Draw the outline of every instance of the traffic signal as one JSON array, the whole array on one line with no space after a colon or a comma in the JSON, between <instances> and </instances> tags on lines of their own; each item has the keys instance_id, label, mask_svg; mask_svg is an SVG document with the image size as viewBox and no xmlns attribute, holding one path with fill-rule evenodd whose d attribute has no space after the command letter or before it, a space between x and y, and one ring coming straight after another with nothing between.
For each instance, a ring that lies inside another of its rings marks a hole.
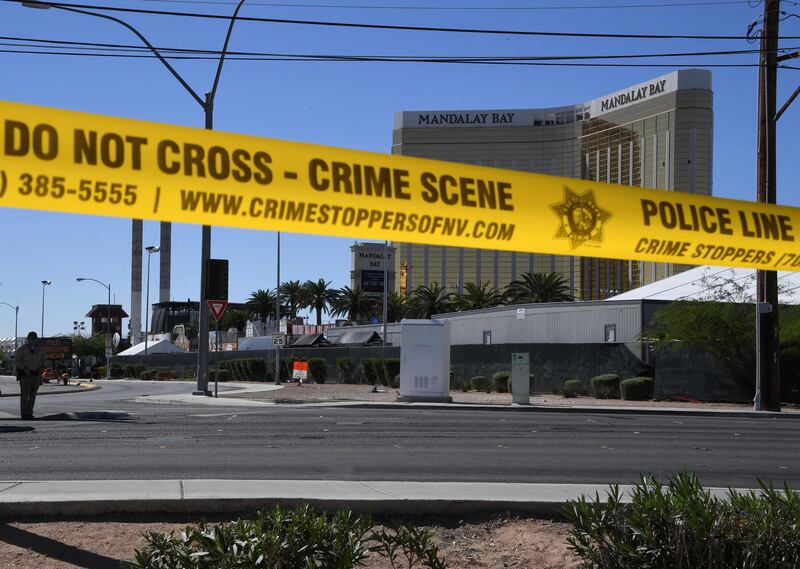
<instances>
[{"instance_id":1,"label":"traffic signal","mask_svg":"<svg viewBox=\"0 0 800 569\"><path fill-rule=\"evenodd\" d=\"M209 259L207 267L207 277L205 285L205 298L211 300L228 300L228 260L222 259Z\"/></svg>"}]
</instances>

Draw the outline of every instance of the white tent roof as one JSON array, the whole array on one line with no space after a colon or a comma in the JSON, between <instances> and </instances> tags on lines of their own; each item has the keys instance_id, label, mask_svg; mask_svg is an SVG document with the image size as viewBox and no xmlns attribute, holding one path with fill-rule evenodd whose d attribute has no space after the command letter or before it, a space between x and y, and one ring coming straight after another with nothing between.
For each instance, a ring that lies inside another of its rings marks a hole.
<instances>
[{"instance_id":1,"label":"white tent roof","mask_svg":"<svg viewBox=\"0 0 800 569\"><path fill-rule=\"evenodd\" d=\"M751 269L740 269L706 266L700 266L678 274L606 299L615 300L701 300L710 292L703 284L703 278L731 280L747 286L750 296L754 296L756 271ZM800 304L800 272L778 272L778 280L780 293L780 302L788 304Z\"/></svg>"},{"instance_id":2,"label":"white tent roof","mask_svg":"<svg viewBox=\"0 0 800 569\"><path fill-rule=\"evenodd\" d=\"M183 351L167 340L163 339L152 342L148 342L147 349L148 354L182 353ZM125 356L140 355L144 354L145 348L145 343L141 342L117 354L119 356Z\"/></svg>"}]
</instances>

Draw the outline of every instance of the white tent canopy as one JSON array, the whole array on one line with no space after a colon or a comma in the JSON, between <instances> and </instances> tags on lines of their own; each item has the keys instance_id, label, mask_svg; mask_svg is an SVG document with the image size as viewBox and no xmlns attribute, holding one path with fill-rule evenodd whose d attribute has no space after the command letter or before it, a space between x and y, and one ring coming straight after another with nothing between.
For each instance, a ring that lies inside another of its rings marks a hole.
<instances>
[{"instance_id":1,"label":"white tent canopy","mask_svg":"<svg viewBox=\"0 0 800 569\"><path fill-rule=\"evenodd\" d=\"M707 285L708 280L720 283L727 281L746 286L749 296L754 298L756 270L706 266L700 266L678 274L606 299L614 301L621 300L702 300L708 297L710 291ZM800 272L778 272L778 279L780 294L780 302L787 304L800 304Z\"/></svg>"},{"instance_id":2,"label":"white tent canopy","mask_svg":"<svg viewBox=\"0 0 800 569\"><path fill-rule=\"evenodd\" d=\"M178 353L182 353L183 351L167 340L161 339L147 344L147 354L153 354ZM145 343L141 342L117 354L119 356L124 356L143 355L145 350Z\"/></svg>"}]
</instances>

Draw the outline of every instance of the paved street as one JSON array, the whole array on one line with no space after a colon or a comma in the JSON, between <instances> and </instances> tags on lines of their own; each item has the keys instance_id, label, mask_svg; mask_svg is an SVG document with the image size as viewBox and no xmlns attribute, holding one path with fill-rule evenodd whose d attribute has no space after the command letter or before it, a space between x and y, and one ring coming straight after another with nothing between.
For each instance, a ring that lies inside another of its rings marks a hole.
<instances>
[{"instance_id":1,"label":"paved street","mask_svg":"<svg viewBox=\"0 0 800 569\"><path fill-rule=\"evenodd\" d=\"M133 398L148 394L186 393L194 387L189 383L98 382L102 388L94 392L45 396L37 399L37 422L22 422L16 418L18 399L0 397L0 480L143 479L189 478L462 481L550 483L630 483L644 472L663 477L684 467L696 471L707 486L756 486L756 478L800 486L800 420L792 419L638 415L632 414L525 412L474 410L389 409L284 407L245 408L133 403Z\"/></svg>"}]
</instances>

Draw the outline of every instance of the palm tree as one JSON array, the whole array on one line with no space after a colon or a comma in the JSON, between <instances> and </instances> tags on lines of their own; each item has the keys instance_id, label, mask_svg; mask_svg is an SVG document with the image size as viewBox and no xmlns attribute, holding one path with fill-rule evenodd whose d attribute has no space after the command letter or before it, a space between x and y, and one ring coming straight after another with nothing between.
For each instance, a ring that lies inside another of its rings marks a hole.
<instances>
[{"instance_id":1,"label":"palm tree","mask_svg":"<svg viewBox=\"0 0 800 569\"><path fill-rule=\"evenodd\" d=\"M446 293L438 282L434 282L427 286L418 286L411 294L411 300L409 304L409 311L414 317L429 319L435 314L449 312L452 308L452 293Z\"/></svg>"},{"instance_id":2,"label":"palm tree","mask_svg":"<svg viewBox=\"0 0 800 569\"><path fill-rule=\"evenodd\" d=\"M470 283L465 283L463 293L455 298L455 304L461 310L470 310L495 307L504 304L504 298L497 288L489 286L489 281L480 284Z\"/></svg>"},{"instance_id":3,"label":"palm tree","mask_svg":"<svg viewBox=\"0 0 800 569\"><path fill-rule=\"evenodd\" d=\"M526 272L521 275L521 279L512 281L506 288L505 294L509 304L515 304L572 301L573 297L569 293L569 286L563 275L559 273L532 273Z\"/></svg>"},{"instance_id":4,"label":"palm tree","mask_svg":"<svg viewBox=\"0 0 800 569\"><path fill-rule=\"evenodd\" d=\"M297 318L297 312L304 306L303 293L303 286L299 280L295 280L282 283L280 289L282 304L288 308L288 314L289 318L293 319Z\"/></svg>"},{"instance_id":5,"label":"palm tree","mask_svg":"<svg viewBox=\"0 0 800 569\"><path fill-rule=\"evenodd\" d=\"M274 292L271 290L258 289L252 293L246 303L249 312L265 321L269 318L268 317L274 314L276 299Z\"/></svg>"},{"instance_id":6,"label":"palm tree","mask_svg":"<svg viewBox=\"0 0 800 569\"><path fill-rule=\"evenodd\" d=\"M387 322L399 322L405 317L408 307L404 296L398 292L393 292L387 296Z\"/></svg>"},{"instance_id":7,"label":"palm tree","mask_svg":"<svg viewBox=\"0 0 800 569\"><path fill-rule=\"evenodd\" d=\"M321 326L322 312L326 311L335 297L335 291L329 287L331 283L321 278L316 282L309 280L304 283L303 288L303 305L316 311L316 316L317 326Z\"/></svg>"},{"instance_id":8,"label":"palm tree","mask_svg":"<svg viewBox=\"0 0 800 569\"><path fill-rule=\"evenodd\" d=\"M374 298L370 296L358 287L351 289L348 285L335 291L335 296L331 302L331 314L335 316L340 316L354 322L365 320L371 315L377 304Z\"/></svg>"}]
</instances>

